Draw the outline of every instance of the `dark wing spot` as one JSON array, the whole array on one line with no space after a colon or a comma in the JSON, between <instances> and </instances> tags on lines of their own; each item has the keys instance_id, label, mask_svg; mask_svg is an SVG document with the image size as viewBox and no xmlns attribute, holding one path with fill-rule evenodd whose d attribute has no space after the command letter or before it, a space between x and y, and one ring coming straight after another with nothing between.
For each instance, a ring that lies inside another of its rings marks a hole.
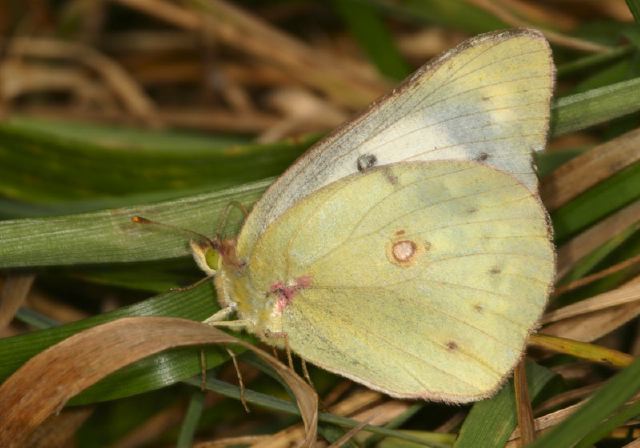
<instances>
[{"instance_id":1,"label":"dark wing spot","mask_svg":"<svg viewBox=\"0 0 640 448\"><path fill-rule=\"evenodd\" d=\"M383 172L386 179L390 184L394 185L394 186L398 184L398 178L391 170L387 168Z\"/></svg>"},{"instance_id":2,"label":"dark wing spot","mask_svg":"<svg viewBox=\"0 0 640 448\"><path fill-rule=\"evenodd\" d=\"M448 350L453 351L457 349L458 348L458 344L454 341L448 341L446 345L448 349Z\"/></svg>"},{"instance_id":3,"label":"dark wing spot","mask_svg":"<svg viewBox=\"0 0 640 448\"><path fill-rule=\"evenodd\" d=\"M485 161L490 158L489 154L485 152L480 152L475 158L476 161L481 161L479 162Z\"/></svg>"},{"instance_id":4,"label":"dark wing spot","mask_svg":"<svg viewBox=\"0 0 640 448\"><path fill-rule=\"evenodd\" d=\"M472 214L478 211L479 210L475 207L471 207L466 210L468 214Z\"/></svg>"},{"instance_id":5,"label":"dark wing spot","mask_svg":"<svg viewBox=\"0 0 640 448\"><path fill-rule=\"evenodd\" d=\"M357 168L359 172L363 172L371 168L376 165L377 159L375 155L371 154L363 154L358 157L357 162Z\"/></svg>"},{"instance_id":6,"label":"dark wing spot","mask_svg":"<svg viewBox=\"0 0 640 448\"><path fill-rule=\"evenodd\" d=\"M475 303L474 308L477 312L482 313L484 310L483 306L480 304L476 304Z\"/></svg>"},{"instance_id":7,"label":"dark wing spot","mask_svg":"<svg viewBox=\"0 0 640 448\"><path fill-rule=\"evenodd\" d=\"M490 273L496 275L494 274L498 274L502 272L500 268L496 266L495 266L491 268L489 272Z\"/></svg>"},{"instance_id":8,"label":"dark wing spot","mask_svg":"<svg viewBox=\"0 0 640 448\"><path fill-rule=\"evenodd\" d=\"M401 229L399 231L398 229L395 233L396 236L401 236L405 234L406 233L405 230Z\"/></svg>"}]
</instances>

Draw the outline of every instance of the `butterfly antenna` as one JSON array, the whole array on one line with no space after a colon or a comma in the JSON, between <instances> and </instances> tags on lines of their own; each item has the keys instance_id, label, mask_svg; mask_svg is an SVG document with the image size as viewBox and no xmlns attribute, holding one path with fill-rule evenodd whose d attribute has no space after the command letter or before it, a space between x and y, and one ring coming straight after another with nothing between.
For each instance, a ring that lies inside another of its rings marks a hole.
<instances>
[{"instance_id":1,"label":"butterfly antenna","mask_svg":"<svg viewBox=\"0 0 640 448\"><path fill-rule=\"evenodd\" d=\"M183 292L191 290L196 288L206 282L210 281L215 277L212 275L206 275L208 276L202 278L191 284L186 286L183 286L173 287L169 289L169 292Z\"/></svg>"},{"instance_id":2,"label":"butterfly antenna","mask_svg":"<svg viewBox=\"0 0 640 448\"><path fill-rule=\"evenodd\" d=\"M243 216L243 222L247 217L249 213L247 209L243 204L238 201L230 201L226 206L222 213L218 222L216 231L216 235L220 238L223 230L227 222L228 217L232 208L238 208L242 212Z\"/></svg>"},{"instance_id":3,"label":"butterfly antenna","mask_svg":"<svg viewBox=\"0 0 640 448\"><path fill-rule=\"evenodd\" d=\"M137 224L151 225L160 227L191 236L192 237L197 237L197 239L206 241L212 248L217 249L219 245L218 240L218 235L215 240L205 235L192 230L169 224L157 222L143 217L142 216L136 215L131 218L131 221Z\"/></svg>"}]
</instances>

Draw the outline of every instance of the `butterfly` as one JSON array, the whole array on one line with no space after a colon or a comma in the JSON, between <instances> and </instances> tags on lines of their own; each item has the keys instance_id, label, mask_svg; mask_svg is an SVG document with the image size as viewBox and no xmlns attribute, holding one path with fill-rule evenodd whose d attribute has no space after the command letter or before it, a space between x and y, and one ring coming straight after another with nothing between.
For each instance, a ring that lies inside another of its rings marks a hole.
<instances>
[{"instance_id":1,"label":"butterfly","mask_svg":"<svg viewBox=\"0 0 640 448\"><path fill-rule=\"evenodd\" d=\"M523 353L526 340L543 312L554 275L555 258L546 212L538 196L531 153L545 148L554 78L554 67L548 42L535 30L508 30L481 35L460 44L419 69L400 86L302 155L267 191L255 205L235 239L213 241L220 261L213 267L204 247L192 244L195 259L204 270L213 275L222 310L207 322L215 325L235 312L237 319L228 324L246 329L270 345L289 347L304 360L392 396L452 402L475 401L492 395L504 382Z\"/></svg>"}]
</instances>

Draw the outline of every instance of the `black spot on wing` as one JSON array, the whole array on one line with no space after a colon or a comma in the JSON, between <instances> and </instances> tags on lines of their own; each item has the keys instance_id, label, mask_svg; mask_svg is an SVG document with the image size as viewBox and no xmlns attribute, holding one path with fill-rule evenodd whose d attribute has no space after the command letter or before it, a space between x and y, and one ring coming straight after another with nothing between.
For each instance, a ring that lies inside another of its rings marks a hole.
<instances>
[{"instance_id":1,"label":"black spot on wing","mask_svg":"<svg viewBox=\"0 0 640 448\"><path fill-rule=\"evenodd\" d=\"M359 172L364 172L371 168L375 166L377 162L376 156L372 154L363 154L358 157L357 162L357 168Z\"/></svg>"},{"instance_id":2,"label":"black spot on wing","mask_svg":"<svg viewBox=\"0 0 640 448\"><path fill-rule=\"evenodd\" d=\"M475 158L476 161L482 162L487 160L491 157L490 156L488 153L484 152L480 152Z\"/></svg>"}]
</instances>

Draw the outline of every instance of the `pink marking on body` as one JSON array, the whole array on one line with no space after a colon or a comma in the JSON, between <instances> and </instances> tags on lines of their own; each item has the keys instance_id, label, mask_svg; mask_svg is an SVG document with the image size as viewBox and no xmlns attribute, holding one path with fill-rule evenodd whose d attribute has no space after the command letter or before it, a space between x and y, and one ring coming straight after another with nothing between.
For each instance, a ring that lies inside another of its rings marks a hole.
<instances>
[{"instance_id":1,"label":"pink marking on body","mask_svg":"<svg viewBox=\"0 0 640 448\"><path fill-rule=\"evenodd\" d=\"M277 301L276 306L278 311L281 312L289 305L298 291L310 287L312 282L311 276L306 275L297 278L292 282L285 283L281 281L273 283L270 288L269 293L277 295Z\"/></svg>"},{"instance_id":2,"label":"pink marking on body","mask_svg":"<svg viewBox=\"0 0 640 448\"><path fill-rule=\"evenodd\" d=\"M312 282L312 277L309 275L305 275L296 279L296 283L297 283L299 289L302 289L310 287Z\"/></svg>"}]
</instances>

